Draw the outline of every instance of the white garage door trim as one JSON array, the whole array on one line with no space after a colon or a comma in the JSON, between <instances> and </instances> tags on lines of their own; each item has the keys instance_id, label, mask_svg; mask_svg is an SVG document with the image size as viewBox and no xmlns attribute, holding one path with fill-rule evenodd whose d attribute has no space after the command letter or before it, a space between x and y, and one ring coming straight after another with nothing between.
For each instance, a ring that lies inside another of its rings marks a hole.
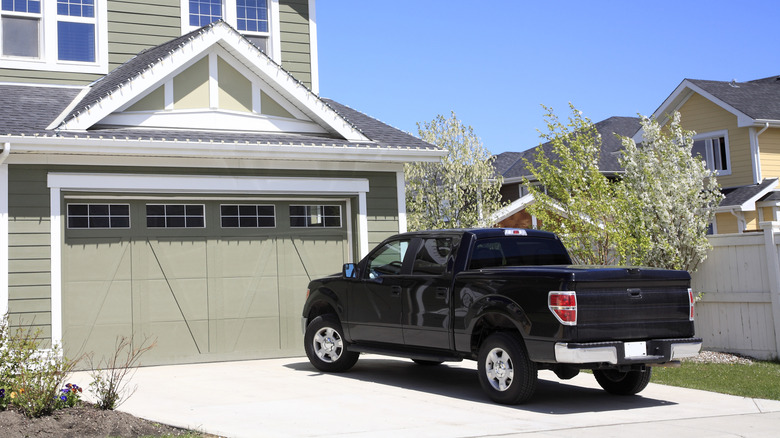
<instances>
[{"instance_id":1,"label":"white garage door trim","mask_svg":"<svg viewBox=\"0 0 780 438\"><path fill-rule=\"evenodd\" d=\"M117 174L71 173L58 173L50 172L47 179L50 190L51 227L51 314L52 344L61 345L63 329L62 318L62 262L61 258L62 242L61 228L62 210L60 201L62 190L75 191L90 191L134 193L188 193L211 194L279 194L358 195L358 232L361 258L368 253L368 242L366 194L369 190L369 181L363 178L306 178L260 177L200 176L178 175ZM348 238L351 242L351 233L348 229Z\"/></svg>"}]
</instances>

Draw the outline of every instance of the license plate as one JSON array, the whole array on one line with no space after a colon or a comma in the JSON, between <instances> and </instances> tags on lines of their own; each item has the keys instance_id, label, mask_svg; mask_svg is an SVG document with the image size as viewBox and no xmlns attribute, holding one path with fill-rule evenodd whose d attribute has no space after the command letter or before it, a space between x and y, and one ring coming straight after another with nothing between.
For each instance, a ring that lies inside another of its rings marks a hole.
<instances>
[{"instance_id":1,"label":"license plate","mask_svg":"<svg viewBox=\"0 0 780 438\"><path fill-rule=\"evenodd\" d=\"M628 342L624 343L625 358L646 357L647 355L647 349L645 340L640 342Z\"/></svg>"}]
</instances>

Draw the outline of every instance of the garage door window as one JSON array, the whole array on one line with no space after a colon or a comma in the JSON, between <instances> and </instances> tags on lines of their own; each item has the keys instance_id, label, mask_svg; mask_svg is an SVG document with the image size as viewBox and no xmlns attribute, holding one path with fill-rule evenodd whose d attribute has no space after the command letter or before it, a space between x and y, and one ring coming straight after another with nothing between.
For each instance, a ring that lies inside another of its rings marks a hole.
<instances>
[{"instance_id":1,"label":"garage door window","mask_svg":"<svg viewBox=\"0 0 780 438\"><path fill-rule=\"evenodd\" d=\"M221 224L222 228L273 228L276 226L275 219L275 207L272 205L226 205L222 204L220 208Z\"/></svg>"},{"instance_id":2,"label":"garage door window","mask_svg":"<svg viewBox=\"0 0 780 438\"><path fill-rule=\"evenodd\" d=\"M205 228L205 207L201 204L146 204L147 228Z\"/></svg>"},{"instance_id":3,"label":"garage door window","mask_svg":"<svg viewBox=\"0 0 780 438\"><path fill-rule=\"evenodd\" d=\"M130 228L130 221L129 204L67 204L67 225L69 229L97 229L120 228Z\"/></svg>"},{"instance_id":4,"label":"garage door window","mask_svg":"<svg viewBox=\"0 0 780 438\"><path fill-rule=\"evenodd\" d=\"M291 205L289 209L290 215L290 226L299 228L303 227L307 228L312 227L332 227L334 228L341 227L341 206L337 205Z\"/></svg>"}]
</instances>

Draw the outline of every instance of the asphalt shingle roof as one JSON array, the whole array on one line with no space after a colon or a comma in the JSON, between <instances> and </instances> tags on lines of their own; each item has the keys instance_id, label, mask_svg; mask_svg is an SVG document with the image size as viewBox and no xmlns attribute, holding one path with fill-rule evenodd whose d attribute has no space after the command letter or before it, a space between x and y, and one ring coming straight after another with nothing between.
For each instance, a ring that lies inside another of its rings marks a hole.
<instances>
[{"instance_id":1,"label":"asphalt shingle roof","mask_svg":"<svg viewBox=\"0 0 780 438\"><path fill-rule=\"evenodd\" d=\"M65 117L65 121L92 106L127 82L141 74L147 69L213 26L226 24L218 21L187 34L142 52L87 87L57 87L38 85L0 84L0 135L31 135L67 137L109 138L143 140L168 140L201 142L282 145L328 146L436 150L438 147L375 119L354 109L330 99L320 99L329 107L366 136L370 141L351 142L337 136L309 134L204 130L120 127L99 127L90 129L86 132L71 132L59 129L47 130L48 126L60 116L83 90L88 90Z\"/></svg>"},{"instance_id":2,"label":"asphalt shingle roof","mask_svg":"<svg viewBox=\"0 0 780 438\"><path fill-rule=\"evenodd\" d=\"M748 116L755 119L780 120L780 75L746 82L730 82L687 79L692 83Z\"/></svg>"},{"instance_id":3,"label":"asphalt shingle roof","mask_svg":"<svg viewBox=\"0 0 780 438\"><path fill-rule=\"evenodd\" d=\"M594 124L602 139L602 146L599 163L599 167L602 172L609 173L619 172L623 170L619 164L616 152L622 150L622 142L616 135L631 137L640 129L640 119L636 117L619 117L615 116ZM539 147L543 149L546 155L551 156L552 144L548 142L523 152L505 152L498 155L494 163L496 170L506 178L514 178L531 175L530 171L525 166L524 158L533 163Z\"/></svg>"},{"instance_id":4,"label":"asphalt shingle roof","mask_svg":"<svg viewBox=\"0 0 780 438\"><path fill-rule=\"evenodd\" d=\"M778 178L773 178L769 179L765 179L759 184L755 184L732 188L727 188L720 191L725 195L718 207L724 207L739 206L763 192L769 189L773 184L777 182Z\"/></svg>"}]
</instances>

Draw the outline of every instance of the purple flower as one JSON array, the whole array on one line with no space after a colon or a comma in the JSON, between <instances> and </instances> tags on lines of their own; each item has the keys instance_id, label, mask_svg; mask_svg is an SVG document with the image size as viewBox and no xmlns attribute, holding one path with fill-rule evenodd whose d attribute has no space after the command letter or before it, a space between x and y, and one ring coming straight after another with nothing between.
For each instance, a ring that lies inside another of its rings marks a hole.
<instances>
[{"instance_id":1,"label":"purple flower","mask_svg":"<svg viewBox=\"0 0 780 438\"><path fill-rule=\"evenodd\" d=\"M63 401L66 401L67 399L68 398L64 395L63 395L59 398Z\"/></svg>"}]
</instances>

